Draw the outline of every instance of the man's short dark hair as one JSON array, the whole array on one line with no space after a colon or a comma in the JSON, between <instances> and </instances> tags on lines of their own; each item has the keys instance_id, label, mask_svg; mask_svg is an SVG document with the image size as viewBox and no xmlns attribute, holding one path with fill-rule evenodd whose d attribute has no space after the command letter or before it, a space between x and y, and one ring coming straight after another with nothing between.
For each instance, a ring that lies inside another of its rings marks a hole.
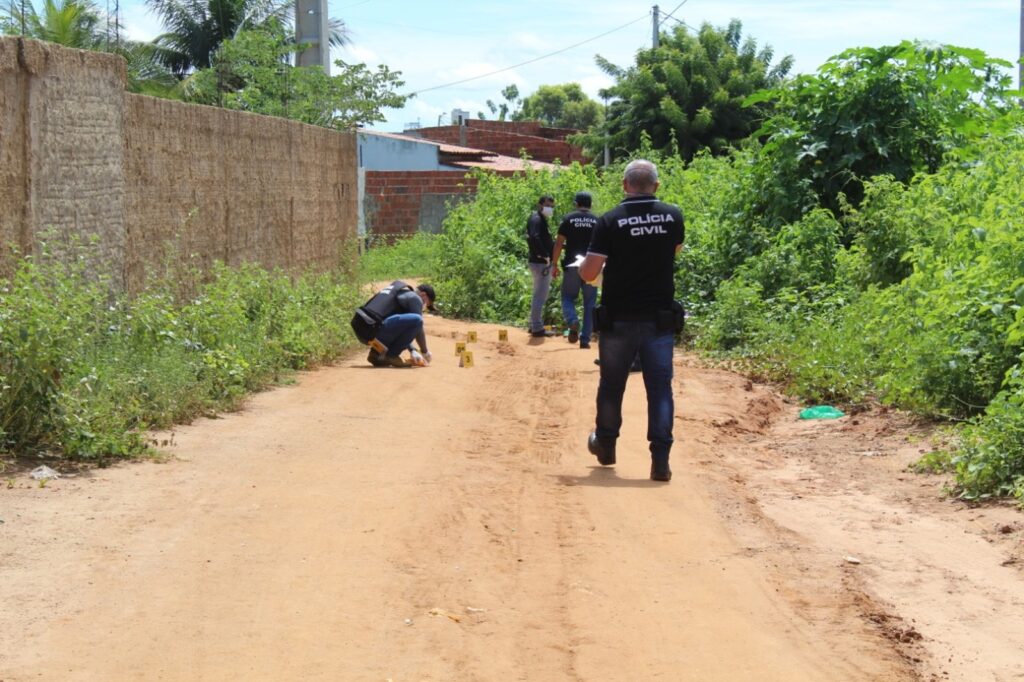
<instances>
[{"instance_id":1,"label":"man's short dark hair","mask_svg":"<svg viewBox=\"0 0 1024 682\"><path fill-rule=\"evenodd\" d=\"M434 303L436 299L435 291L432 285L424 283L425 284L420 284L416 287L417 291L423 292L429 300L428 309L433 311L435 308Z\"/></svg>"},{"instance_id":2,"label":"man's short dark hair","mask_svg":"<svg viewBox=\"0 0 1024 682\"><path fill-rule=\"evenodd\" d=\"M551 201L552 203L554 202L554 198L552 195L546 194L539 197L538 204L542 204L546 201Z\"/></svg>"},{"instance_id":3,"label":"man's short dark hair","mask_svg":"<svg viewBox=\"0 0 1024 682\"><path fill-rule=\"evenodd\" d=\"M588 192L583 191L575 193L574 203L581 208L590 208L592 205L592 195Z\"/></svg>"}]
</instances>

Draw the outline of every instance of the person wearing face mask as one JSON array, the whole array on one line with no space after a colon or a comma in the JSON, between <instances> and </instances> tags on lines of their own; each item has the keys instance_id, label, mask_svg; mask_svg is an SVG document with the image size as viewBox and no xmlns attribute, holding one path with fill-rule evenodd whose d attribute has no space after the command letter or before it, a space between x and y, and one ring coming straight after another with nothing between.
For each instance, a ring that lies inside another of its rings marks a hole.
<instances>
[{"instance_id":1,"label":"person wearing face mask","mask_svg":"<svg viewBox=\"0 0 1024 682\"><path fill-rule=\"evenodd\" d=\"M549 195L542 195L538 201L537 207L531 214L527 222L526 233L529 254L528 263L533 280L533 286L529 330L532 337L554 336L553 332L545 330L543 322L543 309L549 293L552 277L552 264L551 259L553 244L548 221L554 211L554 198Z\"/></svg>"}]
</instances>

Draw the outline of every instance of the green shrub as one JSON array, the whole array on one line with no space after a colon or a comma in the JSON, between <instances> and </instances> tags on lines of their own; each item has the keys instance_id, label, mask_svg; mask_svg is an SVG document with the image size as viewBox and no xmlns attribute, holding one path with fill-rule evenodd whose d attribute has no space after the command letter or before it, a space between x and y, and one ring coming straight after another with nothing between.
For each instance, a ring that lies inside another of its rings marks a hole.
<instances>
[{"instance_id":1,"label":"green shrub","mask_svg":"<svg viewBox=\"0 0 1024 682\"><path fill-rule=\"evenodd\" d=\"M49 258L21 260L13 277L0 285L0 449L18 453L45 451L83 460L133 455L146 449L142 432L149 427L165 427L215 409L232 408L243 395L280 379L283 373L331 360L355 342L347 325L353 308L363 301L350 274L343 267L332 273L291 276L250 265L232 269L218 264L190 296L182 297L171 284L173 277L153 281L145 291L131 298L113 294L105 279L87 274L87 253L64 263Z\"/></svg>"},{"instance_id":2,"label":"green shrub","mask_svg":"<svg viewBox=\"0 0 1024 682\"><path fill-rule=\"evenodd\" d=\"M362 278L369 281L391 280L403 277L432 279L438 266L440 239L438 235L421 232L414 235L398 239L392 243L378 242L371 237L369 246L360 259L359 267Z\"/></svg>"}]
</instances>

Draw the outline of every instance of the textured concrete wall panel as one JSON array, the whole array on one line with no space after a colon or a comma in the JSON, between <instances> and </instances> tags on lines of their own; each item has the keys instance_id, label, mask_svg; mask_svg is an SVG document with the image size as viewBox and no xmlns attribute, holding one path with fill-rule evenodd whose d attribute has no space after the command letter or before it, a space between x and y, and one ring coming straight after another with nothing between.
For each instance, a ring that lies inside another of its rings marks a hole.
<instances>
[{"instance_id":1,"label":"textured concrete wall panel","mask_svg":"<svg viewBox=\"0 0 1024 682\"><path fill-rule=\"evenodd\" d=\"M334 264L342 242L355 234L357 221L355 135L272 118L133 95L128 95L126 136L130 257L127 265L129 287L139 287L160 252L150 245L172 244L178 255L205 269L217 260L234 265L256 261L268 267L326 269Z\"/></svg>"},{"instance_id":2,"label":"textured concrete wall panel","mask_svg":"<svg viewBox=\"0 0 1024 682\"><path fill-rule=\"evenodd\" d=\"M26 102L28 77L19 66L19 44L16 39L0 38L0 277L9 273L10 261L6 258L8 244L24 249L27 239L25 216L27 208L28 175L27 170Z\"/></svg>"},{"instance_id":3,"label":"textured concrete wall panel","mask_svg":"<svg viewBox=\"0 0 1024 682\"><path fill-rule=\"evenodd\" d=\"M45 43L23 40L21 65L30 75L27 86L27 141L30 184L28 215L38 240L40 233L48 238L51 251L57 254L74 241L95 238L101 266L120 281L125 246L123 217L124 189L123 107L126 76L124 60L113 55L61 48Z\"/></svg>"}]
</instances>

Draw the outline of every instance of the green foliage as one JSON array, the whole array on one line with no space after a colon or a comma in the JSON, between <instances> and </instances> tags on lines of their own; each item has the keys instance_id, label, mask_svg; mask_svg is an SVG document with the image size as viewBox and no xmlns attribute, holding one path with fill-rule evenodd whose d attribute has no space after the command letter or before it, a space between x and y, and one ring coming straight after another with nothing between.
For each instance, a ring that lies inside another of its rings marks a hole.
<instances>
[{"instance_id":1,"label":"green foliage","mask_svg":"<svg viewBox=\"0 0 1024 682\"><path fill-rule=\"evenodd\" d=\"M554 172L531 170L512 179L481 172L475 175L479 183L475 200L459 204L449 213L438 241L439 260L434 284L446 310L455 316L499 322L523 324L528 316L532 286L528 269L525 230L526 221L541 195L550 193L556 200L556 218L550 221L553 237L557 227L559 216L570 211L575 192L585 189L594 193L594 211L600 211L618 202L621 194L600 178L596 167L575 164ZM548 307L548 319L557 319L557 286L553 286Z\"/></svg>"},{"instance_id":2,"label":"green foliage","mask_svg":"<svg viewBox=\"0 0 1024 682\"><path fill-rule=\"evenodd\" d=\"M741 41L741 23L734 19L727 28L718 29L706 23L695 36L681 25L661 35L659 48L638 51L635 65L626 68L618 67L598 56L598 65L617 82L600 94L612 99L604 124L588 134L578 136L576 140L594 154L608 144L616 160L641 149L641 132L648 134L654 149L667 155L678 153L689 160L701 149L709 149L714 153L724 153L755 130L764 112L759 108L745 108L742 101L753 92L778 84L791 67L792 57L786 57L772 68L773 51L769 48L758 49L752 37Z\"/></svg>"},{"instance_id":3,"label":"green foliage","mask_svg":"<svg viewBox=\"0 0 1024 682\"><path fill-rule=\"evenodd\" d=\"M165 97L176 97L175 88L177 81L170 72L159 63L156 46L146 43L121 39L113 30L114 23L103 18L96 4L87 0L44 0L39 10L30 0L23 4L18 0L10 0L7 7L0 8L0 33L24 36L72 48L110 52L121 56L127 61L128 91Z\"/></svg>"},{"instance_id":4,"label":"green foliage","mask_svg":"<svg viewBox=\"0 0 1024 682\"><path fill-rule=\"evenodd\" d=\"M134 455L146 449L140 432L151 427L165 427L215 409L232 407L243 394L280 379L283 373L329 361L354 342L347 323L361 296L345 271L292 277L250 265L234 269L218 265L192 297L180 298L173 283L183 278L172 273L132 298L112 294L106 280L93 276L85 254L66 265L48 257L23 259L10 281L0 281L0 449L17 453L47 451L85 460Z\"/></svg>"},{"instance_id":5,"label":"green foliage","mask_svg":"<svg viewBox=\"0 0 1024 682\"><path fill-rule=\"evenodd\" d=\"M372 242L360 258L359 267L361 277L368 281L378 281L391 280L404 277L432 279L438 267L438 262L441 255L439 235L420 232L410 237L402 238L392 244Z\"/></svg>"},{"instance_id":6,"label":"green foliage","mask_svg":"<svg viewBox=\"0 0 1024 682\"><path fill-rule=\"evenodd\" d=\"M213 57L212 67L198 71L186 83L186 96L191 101L244 111L288 118L311 124L338 129L349 129L361 124L384 121L381 109L402 107L407 97L396 94L395 89L404 85L397 74L383 65L373 72L363 64L349 65L337 60L337 74L329 77L320 67L291 67L286 58L299 48L288 42L280 32L249 30L222 42Z\"/></svg>"},{"instance_id":7,"label":"green foliage","mask_svg":"<svg viewBox=\"0 0 1024 682\"><path fill-rule=\"evenodd\" d=\"M906 183L917 173L937 171L946 153L992 127L990 122L1008 108L1009 76L1000 69L1010 64L987 58L983 52L967 48L906 42L891 47L850 49L828 60L816 74L795 77L773 90L759 92L745 100L752 107L772 102L775 112L756 134L767 139L762 157L762 187L772 187L759 209L768 215L768 223L779 224L799 219L805 207L806 190L810 188L821 204L838 215L843 194L854 207L863 199L863 179L886 174Z\"/></svg>"},{"instance_id":8,"label":"green foliage","mask_svg":"<svg viewBox=\"0 0 1024 682\"><path fill-rule=\"evenodd\" d=\"M514 84L510 84L500 91L504 101L496 103L492 100L488 99L486 103L492 115L495 115L499 121L503 121L515 118L522 104L518 87ZM487 116L482 112L478 112L478 117L483 120Z\"/></svg>"},{"instance_id":9,"label":"green foliage","mask_svg":"<svg viewBox=\"0 0 1024 682\"><path fill-rule=\"evenodd\" d=\"M158 48L161 62L181 78L196 70L211 68L213 57L223 42L237 36L242 31L260 29L280 36L293 35L295 2L278 0L146 0L147 7L159 17L167 32L157 37L154 42ZM331 46L337 47L349 44L349 34L344 22L336 19L329 19L329 39Z\"/></svg>"},{"instance_id":10,"label":"green foliage","mask_svg":"<svg viewBox=\"0 0 1024 682\"><path fill-rule=\"evenodd\" d=\"M1024 356L1020 356L1016 364L1007 374L1004 388L989 405L984 416L965 431L961 449L952 460L963 497L970 499L981 499L993 496L1014 496L1024 505Z\"/></svg>"},{"instance_id":11,"label":"green foliage","mask_svg":"<svg viewBox=\"0 0 1024 682\"><path fill-rule=\"evenodd\" d=\"M533 94L523 98L521 110L513 116L514 120L535 120L543 122L546 126L587 130L603 121L603 110L601 105L588 97L577 82L558 85L541 85Z\"/></svg>"}]
</instances>

